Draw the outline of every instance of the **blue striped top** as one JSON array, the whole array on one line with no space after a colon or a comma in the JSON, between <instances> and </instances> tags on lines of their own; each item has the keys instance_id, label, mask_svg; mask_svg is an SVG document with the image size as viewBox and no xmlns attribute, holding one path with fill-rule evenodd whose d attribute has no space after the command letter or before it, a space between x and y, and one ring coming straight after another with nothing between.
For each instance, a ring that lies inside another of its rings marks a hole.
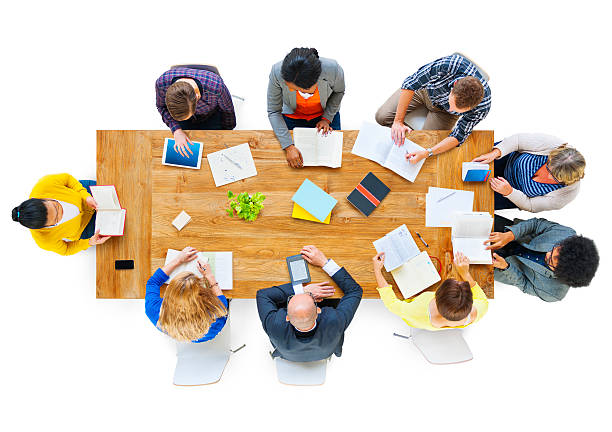
<instances>
[{"instance_id":1,"label":"blue striped top","mask_svg":"<svg viewBox=\"0 0 612 432\"><path fill-rule=\"evenodd\" d=\"M508 160L504 172L504 177L513 188L521 191L530 198L544 195L565 186L561 184L548 184L535 181L532 178L541 167L547 163L548 155L538 155L527 153L513 152L508 156Z\"/></svg>"}]
</instances>

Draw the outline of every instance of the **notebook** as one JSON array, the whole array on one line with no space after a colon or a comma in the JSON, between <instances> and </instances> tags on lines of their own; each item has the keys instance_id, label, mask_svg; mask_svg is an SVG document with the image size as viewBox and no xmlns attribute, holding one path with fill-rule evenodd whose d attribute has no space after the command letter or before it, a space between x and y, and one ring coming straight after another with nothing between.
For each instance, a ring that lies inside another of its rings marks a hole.
<instances>
[{"instance_id":1,"label":"notebook","mask_svg":"<svg viewBox=\"0 0 612 432\"><path fill-rule=\"evenodd\" d=\"M292 200L322 223L325 220L337 203L337 200L317 186L307 178L304 181L292 198Z\"/></svg>"},{"instance_id":2,"label":"notebook","mask_svg":"<svg viewBox=\"0 0 612 432\"><path fill-rule=\"evenodd\" d=\"M179 231L183 229L186 224L190 222L191 218L185 211L181 211L177 217L172 221L172 225Z\"/></svg>"},{"instance_id":3,"label":"notebook","mask_svg":"<svg viewBox=\"0 0 612 432\"><path fill-rule=\"evenodd\" d=\"M325 220L321 221L317 219L297 204L295 202L294 205L292 215L293 218L305 220L312 221L320 223L329 224L331 217L331 212L326 216Z\"/></svg>"},{"instance_id":4,"label":"notebook","mask_svg":"<svg viewBox=\"0 0 612 432\"><path fill-rule=\"evenodd\" d=\"M433 187L429 187L429 191L426 195L426 227L452 227L452 216L455 211L466 212L471 212L473 208L474 191L467 191Z\"/></svg>"},{"instance_id":5,"label":"notebook","mask_svg":"<svg viewBox=\"0 0 612 432\"><path fill-rule=\"evenodd\" d=\"M167 137L165 140L162 158L162 165L194 169L201 169L201 164L203 147L202 143L198 142L187 143L193 154L187 152L188 157L186 157L174 150L175 140Z\"/></svg>"},{"instance_id":6,"label":"notebook","mask_svg":"<svg viewBox=\"0 0 612 432\"><path fill-rule=\"evenodd\" d=\"M337 168L341 167L342 161L343 137L343 132L333 131L325 135L313 128L294 128L293 133L294 146L299 149L302 155L304 166L325 166L333 168Z\"/></svg>"},{"instance_id":7,"label":"notebook","mask_svg":"<svg viewBox=\"0 0 612 432\"><path fill-rule=\"evenodd\" d=\"M452 246L454 252L462 252L468 259L471 264L492 264L492 258L491 251L486 249L484 242L488 241L491 230L493 226L493 218L488 212L455 212L453 216L453 221L451 233Z\"/></svg>"},{"instance_id":8,"label":"notebook","mask_svg":"<svg viewBox=\"0 0 612 432\"><path fill-rule=\"evenodd\" d=\"M474 181L485 181L489 178L491 171L488 164L479 163L475 162L462 162L462 179L467 182Z\"/></svg>"},{"instance_id":9,"label":"notebook","mask_svg":"<svg viewBox=\"0 0 612 432\"><path fill-rule=\"evenodd\" d=\"M404 298L409 298L419 293L442 279L440 276L427 252L423 251L393 271L391 273L398 286Z\"/></svg>"},{"instance_id":10,"label":"notebook","mask_svg":"<svg viewBox=\"0 0 612 432\"><path fill-rule=\"evenodd\" d=\"M208 154L207 159L210 166L215 184L218 187L257 175L257 172L248 142L239 145Z\"/></svg>"},{"instance_id":11,"label":"notebook","mask_svg":"<svg viewBox=\"0 0 612 432\"><path fill-rule=\"evenodd\" d=\"M100 230L99 234L105 236L122 236L124 232L126 214L126 210L121 207L116 190L115 185L97 185L91 187L91 193L98 205L96 212L95 231Z\"/></svg>"},{"instance_id":12,"label":"notebook","mask_svg":"<svg viewBox=\"0 0 612 432\"><path fill-rule=\"evenodd\" d=\"M382 200L386 197L390 190L386 185L371 172L369 172L366 176L349 195L347 199L354 207L367 217L376 209Z\"/></svg>"},{"instance_id":13,"label":"notebook","mask_svg":"<svg viewBox=\"0 0 612 432\"><path fill-rule=\"evenodd\" d=\"M385 252L385 269L389 272L399 267L407 261L419 254L419 250L409 231L405 224L392 231L381 238L373 242L374 247L378 253Z\"/></svg>"},{"instance_id":14,"label":"notebook","mask_svg":"<svg viewBox=\"0 0 612 432\"><path fill-rule=\"evenodd\" d=\"M200 277L202 275L197 268L197 260L200 259L211 266L211 270L219 284L220 289L225 290L229 290L233 289L233 277L232 252L197 252L197 258L192 261L182 264L175 269L169 276L168 283L178 274L184 271L191 272ZM178 256L181 251L172 249L168 249L164 266Z\"/></svg>"},{"instance_id":15,"label":"notebook","mask_svg":"<svg viewBox=\"0 0 612 432\"><path fill-rule=\"evenodd\" d=\"M425 161L424 159L415 164L411 164L405 157L407 153L426 150L424 148L406 138L404 145L400 147L395 145L391 137L391 132L390 128L367 122L364 122L360 130L352 150L353 154L372 160L396 173L413 183Z\"/></svg>"}]
</instances>

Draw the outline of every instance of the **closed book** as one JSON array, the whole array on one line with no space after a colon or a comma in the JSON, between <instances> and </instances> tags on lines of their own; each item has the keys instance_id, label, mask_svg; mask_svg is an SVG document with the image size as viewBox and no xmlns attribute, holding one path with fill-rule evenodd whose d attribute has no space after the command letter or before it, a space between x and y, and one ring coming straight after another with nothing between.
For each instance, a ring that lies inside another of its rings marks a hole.
<instances>
[{"instance_id":1,"label":"closed book","mask_svg":"<svg viewBox=\"0 0 612 432\"><path fill-rule=\"evenodd\" d=\"M369 216L378 206L382 200L386 197L390 190L386 185L371 172L366 175L366 176L349 195L347 199L354 207L366 216Z\"/></svg>"},{"instance_id":2,"label":"closed book","mask_svg":"<svg viewBox=\"0 0 612 432\"><path fill-rule=\"evenodd\" d=\"M486 181L489 177L491 171L488 164L477 163L471 162L464 162L462 165L462 177L463 181L469 182L476 181Z\"/></svg>"},{"instance_id":3,"label":"closed book","mask_svg":"<svg viewBox=\"0 0 612 432\"><path fill-rule=\"evenodd\" d=\"M292 213L293 218L305 220L312 221L320 223L329 224L331 217L331 211L323 221L320 221L305 210L296 203L294 203L294 207Z\"/></svg>"}]
</instances>

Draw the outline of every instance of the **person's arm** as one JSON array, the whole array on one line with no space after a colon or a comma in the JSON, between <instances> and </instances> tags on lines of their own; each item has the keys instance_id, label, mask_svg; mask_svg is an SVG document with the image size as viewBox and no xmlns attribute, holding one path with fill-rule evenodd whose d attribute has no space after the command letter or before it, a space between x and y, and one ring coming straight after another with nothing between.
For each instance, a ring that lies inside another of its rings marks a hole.
<instances>
[{"instance_id":1,"label":"person's arm","mask_svg":"<svg viewBox=\"0 0 612 432\"><path fill-rule=\"evenodd\" d=\"M224 315L226 316L219 317L213 322L207 332L202 338L198 339L198 341L202 342L210 340L215 338L221 331L224 327L227 321L228 315ZM230 306L225 296L222 294L217 296L219 299L227 309Z\"/></svg>"},{"instance_id":2,"label":"person's arm","mask_svg":"<svg viewBox=\"0 0 612 432\"><path fill-rule=\"evenodd\" d=\"M85 187L75 178L71 175L67 173L61 173L63 174L50 175L46 177L51 181L60 185L71 189L78 193L81 197L83 201L87 201L87 199L92 197L87 191Z\"/></svg>"},{"instance_id":3,"label":"person's arm","mask_svg":"<svg viewBox=\"0 0 612 432\"><path fill-rule=\"evenodd\" d=\"M487 313L488 309L488 300L484 292L477 282L473 285L471 285L471 289L473 297L473 305L477 310L477 316L475 322L479 320Z\"/></svg>"},{"instance_id":4,"label":"person's arm","mask_svg":"<svg viewBox=\"0 0 612 432\"><path fill-rule=\"evenodd\" d=\"M258 312L264 331L268 332L282 304L287 302L288 297L294 294L291 284L284 284L284 285L258 290L256 294L256 300Z\"/></svg>"},{"instance_id":5,"label":"person's arm","mask_svg":"<svg viewBox=\"0 0 612 432\"><path fill-rule=\"evenodd\" d=\"M323 114L323 118L327 119L331 123L339 110L340 109L341 101L344 95L345 89L344 72L340 65L336 63L337 67L336 74L332 83L331 82L332 93L328 99L326 105L325 110Z\"/></svg>"},{"instance_id":6,"label":"person's arm","mask_svg":"<svg viewBox=\"0 0 612 432\"><path fill-rule=\"evenodd\" d=\"M534 154L548 154L554 149L565 143L564 141L557 137L550 135L538 133L518 133L503 139L495 148L499 149L501 158L506 155L515 151L522 152L526 152Z\"/></svg>"},{"instance_id":7,"label":"person's arm","mask_svg":"<svg viewBox=\"0 0 612 432\"><path fill-rule=\"evenodd\" d=\"M504 196L516 205L519 209L528 211L533 213L550 210L557 210L562 208L576 197L576 193L567 193L568 191L563 188L555 190L541 196L529 197L519 190L512 187L512 192Z\"/></svg>"},{"instance_id":8,"label":"person's arm","mask_svg":"<svg viewBox=\"0 0 612 432\"><path fill-rule=\"evenodd\" d=\"M269 76L269 81L267 93L267 108L269 120L273 130L283 149L285 149L293 144L293 140L290 134L282 115L282 108L283 104L281 83L277 79L274 72L274 66Z\"/></svg>"},{"instance_id":9,"label":"person's arm","mask_svg":"<svg viewBox=\"0 0 612 432\"><path fill-rule=\"evenodd\" d=\"M504 270L497 268L494 269L494 277L495 281L510 285L516 286L523 292L530 295L536 296L545 301L550 302L559 301L560 299L551 295L544 291L540 290L534 282L536 275L534 271L528 268L529 276L522 271L518 264L519 260L515 257L508 257L506 260L509 266ZM551 279L547 281L551 284Z\"/></svg>"},{"instance_id":10,"label":"person's arm","mask_svg":"<svg viewBox=\"0 0 612 432\"><path fill-rule=\"evenodd\" d=\"M521 242L527 241L537 236L554 231L554 236L559 238L559 241L576 234L574 230L570 228L542 218L532 218L527 220L526 220L507 227L507 230L512 232L516 241Z\"/></svg>"},{"instance_id":11,"label":"person's arm","mask_svg":"<svg viewBox=\"0 0 612 432\"><path fill-rule=\"evenodd\" d=\"M342 324L344 329L347 329L354 316L362 298L363 292L361 287L343 267L331 277L340 288L344 294L337 306L335 310Z\"/></svg>"},{"instance_id":12,"label":"person's arm","mask_svg":"<svg viewBox=\"0 0 612 432\"><path fill-rule=\"evenodd\" d=\"M168 279L168 274L163 271L160 267L149 279L146 284L145 305L145 312L147 316L154 325L157 325L159 318L160 311L163 300L160 296L160 288Z\"/></svg>"},{"instance_id":13,"label":"person's arm","mask_svg":"<svg viewBox=\"0 0 612 432\"><path fill-rule=\"evenodd\" d=\"M220 92L218 96L218 105L221 112L221 121L223 129L227 130L231 130L235 128L236 124L236 119L235 112L230 92L226 85L224 84L223 80L219 77Z\"/></svg>"},{"instance_id":14,"label":"person's arm","mask_svg":"<svg viewBox=\"0 0 612 432\"><path fill-rule=\"evenodd\" d=\"M163 121L170 129L173 135L177 129L180 129L180 126L178 122L172 118L166 106L165 99L167 89L170 85L169 80L166 83L165 73L157 80L155 84L156 94L156 103L157 109L161 116Z\"/></svg>"}]
</instances>

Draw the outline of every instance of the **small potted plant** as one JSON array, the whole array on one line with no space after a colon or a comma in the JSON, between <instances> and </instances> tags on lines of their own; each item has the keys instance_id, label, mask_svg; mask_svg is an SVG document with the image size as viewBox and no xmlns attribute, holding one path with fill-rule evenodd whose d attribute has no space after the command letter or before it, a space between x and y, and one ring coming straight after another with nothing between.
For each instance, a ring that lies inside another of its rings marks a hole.
<instances>
[{"instance_id":1,"label":"small potted plant","mask_svg":"<svg viewBox=\"0 0 612 432\"><path fill-rule=\"evenodd\" d=\"M265 200L265 196L260 192L250 195L246 192L242 192L236 196L233 192L228 191L229 207L226 211L229 216L234 217L234 212L238 217L248 221L255 221L262 208L264 207L263 202Z\"/></svg>"}]
</instances>

